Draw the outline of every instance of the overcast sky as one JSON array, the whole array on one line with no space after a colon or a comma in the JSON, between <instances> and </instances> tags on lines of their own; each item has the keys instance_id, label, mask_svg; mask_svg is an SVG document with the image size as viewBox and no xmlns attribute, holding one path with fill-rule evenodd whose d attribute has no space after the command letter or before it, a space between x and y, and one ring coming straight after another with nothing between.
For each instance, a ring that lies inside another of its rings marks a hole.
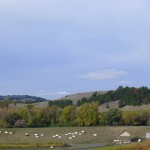
<instances>
[{"instance_id":1,"label":"overcast sky","mask_svg":"<svg viewBox=\"0 0 150 150\"><path fill-rule=\"evenodd\" d=\"M146 86L150 88L150 72L149 68L150 64L150 0L0 0L0 95L9 95L13 94L22 95L26 94L30 95L43 97L49 99L53 99L73 93L85 92L99 90L111 90L115 89L119 86L133 86L135 87Z\"/></svg>"}]
</instances>

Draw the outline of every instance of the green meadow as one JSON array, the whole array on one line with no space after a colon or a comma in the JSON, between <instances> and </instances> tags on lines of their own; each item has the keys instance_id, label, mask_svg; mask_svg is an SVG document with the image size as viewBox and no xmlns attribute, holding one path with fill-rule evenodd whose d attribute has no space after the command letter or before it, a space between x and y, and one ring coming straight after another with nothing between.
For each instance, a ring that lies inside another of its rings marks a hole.
<instances>
[{"instance_id":1,"label":"green meadow","mask_svg":"<svg viewBox=\"0 0 150 150\"><path fill-rule=\"evenodd\" d=\"M120 133L125 130L131 133L131 137L140 136L138 137L144 138L146 132L150 130L150 126L116 126L114 127L107 126L103 127L59 127L39 128L1 128L0 131L1 131L0 136L0 147L7 148L7 147L16 148L18 147L23 148L30 148L34 149L34 147L38 148L49 148L50 146L59 147L63 147L75 145L80 145L85 144L83 145L94 144L101 144L105 145L108 144L112 144L113 140L117 138ZM75 136L74 138L70 139L68 138L73 135L72 134L73 132ZM58 135L62 137L61 138L55 137L52 136ZM29 136L25 136L25 132L29 134ZM35 133L39 135L39 137L35 137ZM97 134L97 137L93 136L93 134ZM13 132L10 136L9 132ZM67 134L70 133L70 135L64 135ZM76 132L78 133L76 135L75 132ZM4 132L8 132L7 134ZM84 131L84 133L81 132ZM81 135L78 134L81 133Z\"/></svg>"}]
</instances>

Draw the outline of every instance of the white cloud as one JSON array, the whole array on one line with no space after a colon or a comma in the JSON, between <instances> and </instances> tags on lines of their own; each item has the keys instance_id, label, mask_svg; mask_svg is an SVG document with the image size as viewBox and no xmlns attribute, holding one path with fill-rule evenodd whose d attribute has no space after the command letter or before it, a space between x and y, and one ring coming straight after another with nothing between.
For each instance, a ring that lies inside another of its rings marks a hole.
<instances>
[{"instance_id":1,"label":"white cloud","mask_svg":"<svg viewBox=\"0 0 150 150\"><path fill-rule=\"evenodd\" d=\"M108 69L110 70L105 70L92 72L86 73L88 74L79 75L79 77L84 78L90 79L101 80L115 78L119 76L125 75L128 73L125 71L120 71L113 69Z\"/></svg>"},{"instance_id":2,"label":"white cloud","mask_svg":"<svg viewBox=\"0 0 150 150\"><path fill-rule=\"evenodd\" d=\"M71 93L60 91L62 92L56 92L56 94L61 95L66 95Z\"/></svg>"},{"instance_id":3,"label":"white cloud","mask_svg":"<svg viewBox=\"0 0 150 150\"><path fill-rule=\"evenodd\" d=\"M36 95L40 97L42 97L48 99L54 100L68 95L72 94L72 93L64 91L56 91L52 92L44 90L41 90L37 93L33 95Z\"/></svg>"},{"instance_id":4,"label":"white cloud","mask_svg":"<svg viewBox=\"0 0 150 150\"><path fill-rule=\"evenodd\" d=\"M40 93L38 95L48 96L51 95L67 95L71 94L71 93L64 91L52 92L48 92L44 90L40 90Z\"/></svg>"},{"instance_id":5,"label":"white cloud","mask_svg":"<svg viewBox=\"0 0 150 150\"><path fill-rule=\"evenodd\" d=\"M122 80L122 81L119 83L124 85L125 84L131 84L133 82L131 81Z\"/></svg>"}]
</instances>

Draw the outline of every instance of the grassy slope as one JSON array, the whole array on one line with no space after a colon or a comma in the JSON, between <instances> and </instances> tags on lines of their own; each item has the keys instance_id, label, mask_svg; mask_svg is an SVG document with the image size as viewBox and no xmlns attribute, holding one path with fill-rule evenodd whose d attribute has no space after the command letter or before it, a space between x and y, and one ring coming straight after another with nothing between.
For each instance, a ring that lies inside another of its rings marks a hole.
<instances>
[{"instance_id":1,"label":"grassy slope","mask_svg":"<svg viewBox=\"0 0 150 150\"><path fill-rule=\"evenodd\" d=\"M76 104L78 100L82 99L83 97L87 97L87 98L91 96L92 96L92 94L96 92L96 91L92 91L94 92L87 92L74 94L68 95L64 97L57 99L56 100L66 99L71 100L72 100L74 104ZM45 102L40 102L33 104L36 106L34 107L45 108L48 106L48 101L43 101ZM13 107L23 107L27 105L25 104L17 104L16 106L12 105L10 106ZM99 93L105 93L105 91L97 91Z\"/></svg>"},{"instance_id":2,"label":"grassy slope","mask_svg":"<svg viewBox=\"0 0 150 150\"><path fill-rule=\"evenodd\" d=\"M73 103L76 104L78 100L80 100L84 97L90 98L88 97L93 96L91 95L97 91L91 91L93 92L86 92L74 94L68 95L64 97L58 99L58 100L65 99L73 100ZM104 91L98 91L96 92L100 94L102 94L106 92Z\"/></svg>"},{"instance_id":3,"label":"grassy slope","mask_svg":"<svg viewBox=\"0 0 150 150\"><path fill-rule=\"evenodd\" d=\"M150 104L146 105L136 106L128 106L128 105L120 109L122 111L139 111L140 110L141 111L150 110ZM112 102L108 102L109 108L119 108L118 101L114 101ZM106 108L106 103L105 103L101 105L100 104L99 109L101 111L108 111L108 108Z\"/></svg>"},{"instance_id":4,"label":"grassy slope","mask_svg":"<svg viewBox=\"0 0 150 150\"><path fill-rule=\"evenodd\" d=\"M150 104L148 105L134 106L126 106L120 109L122 111L139 111L139 110L141 111L150 110ZM36 108L46 108L48 105L48 101L44 101L46 102L41 102L33 104ZM110 102L108 103L111 109L112 108L119 108L118 105L118 101L113 101L115 102ZM108 111L108 108L106 108L106 103L99 106L99 111ZM15 107L19 108L24 107L28 104L22 104L20 103L15 106L13 105L9 105L14 108Z\"/></svg>"},{"instance_id":5,"label":"grassy slope","mask_svg":"<svg viewBox=\"0 0 150 150\"><path fill-rule=\"evenodd\" d=\"M92 94L97 91L94 91L92 92L86 92L74 94L68 95L64 97L57 99L55 100L67 99L72 100L74 104L76 104L78 100L82 99L83 97L87 97L87 98L91 96L92 96ZM137 111L141 110L142 111L146 110L150 110L150 103L149 105L133 106L126 106L122 108L121 107L121 111ZM46 108L48 105L48 101L43 101L45 102L40 102L33 104L36 106L34 107L41 108ZM112 102L108 102L109 107L112 108L119 108L118 103L118 101L114 101ZM108 111L108 108L106 108L106 103L105 103L101 105L100 104L99 110L102 111ZM25 104L20 104L22 103L18 104L15 106L12 104L9 106L14 107L24 107L27 105ZM105 91L98 91L97 92L101 94L107 92Z\"/></svg>"}]
</instances>

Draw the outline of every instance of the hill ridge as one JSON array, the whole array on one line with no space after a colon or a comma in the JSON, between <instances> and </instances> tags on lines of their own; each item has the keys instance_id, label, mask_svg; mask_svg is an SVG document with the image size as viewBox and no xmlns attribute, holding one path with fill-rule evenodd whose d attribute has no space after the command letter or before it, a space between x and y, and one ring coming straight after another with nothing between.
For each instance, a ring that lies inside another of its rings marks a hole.
<instances>
[{"instance_id":1,"label":"hill ridge","mask_svg":"<svg viewBox=\"0 0 150 150\"><path fill-rule=\"evenodd\" d=\"M46 99L44 98L39 97L35 96L25 95L4 95L6 96L0 95L0 100L6 100L6 99L18 101L24 101L28 100L31 101L29 100L34 101L41 102L42 101L46 101Z\"/></svg>"}]
</instances>

